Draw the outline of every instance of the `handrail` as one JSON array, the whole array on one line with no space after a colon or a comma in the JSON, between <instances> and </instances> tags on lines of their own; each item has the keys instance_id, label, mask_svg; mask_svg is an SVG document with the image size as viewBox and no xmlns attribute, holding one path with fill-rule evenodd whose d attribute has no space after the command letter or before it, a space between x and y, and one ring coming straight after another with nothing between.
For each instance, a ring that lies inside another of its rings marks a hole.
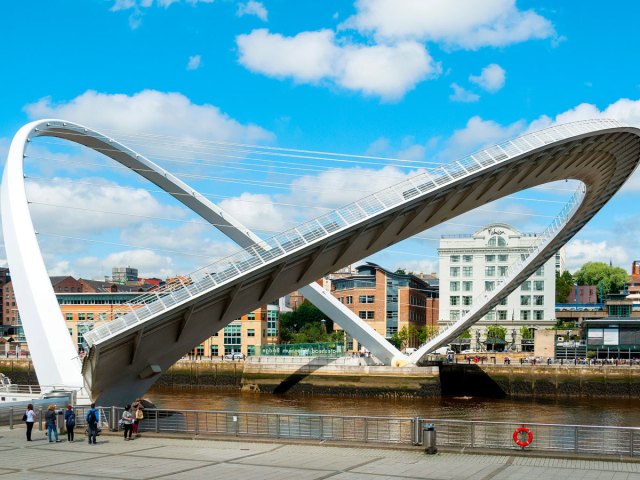
<instances>
[{"instance_id":1,"label":"handrail","mask_svg":"<svg viewBox=\"0 0 640 480\"><path fill-rule=\"evenodd\" d=\"M397 207L415 197L433 191L467 176L473 175L497 164L556 141L599 130L624 126L619 121L602 119L581 121L570 124L570 128L564 125L552 126L538 132L533 132L474 153L456 161L421 173L411 178L334 211L330 212L206 266L198 269L184 277L185 283L180 278L117 308L109 315L110 319L83 336L89 347L136 324L141 323L160 312L169 310L174 306L185 302L193 296L212 289L274 260L302 248L308 244L327 237L380 213ZM160 295L163 299L172 298L166 304L158 300ZM462 165L468 173L460 175ZM139 310L135 315L131 310Z\"/></svg>"}]
</instances>

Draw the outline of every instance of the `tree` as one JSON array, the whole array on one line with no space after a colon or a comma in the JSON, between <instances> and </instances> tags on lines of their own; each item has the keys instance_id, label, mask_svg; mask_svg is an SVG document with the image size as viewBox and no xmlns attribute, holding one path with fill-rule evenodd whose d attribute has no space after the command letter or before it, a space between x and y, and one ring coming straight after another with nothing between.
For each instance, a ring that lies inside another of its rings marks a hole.
<instances>
[{"instance_id":1,"label":"tree","mask_svg":"<svg viewBox=\"0 0 640 480\"><path fill-rule=\"evenodd\" d=\"M330 336L333 331L333 323L326 320L327 317L319 309L306 300L294 311L280 314L280 334L282 343L309 343L326 342L330 340ZM323 320L326 321L323 327Z\"/></svg>"},{"instance_id":2,"label":"tree","mask_svg":"<svg viewBox=\"0 0 640 480\"><path fill-rule=\"evenodd\" d=\"M490 325L487 329L487 341L494 340L499 340L497 339L503 340L506 338L507 330L505 327L498 325Z\"/></svg>"},{"instance_id":3,"label":"tree","mask_svg":"<svg viewBox=\"0 0 640 480\"><path fill-rule=\"evenodd\" d=\"M575 279L578 285L598 285L598 297L601 304L609 293L616 293L623 289L626 283L628 275L624 268L610 266L602 262L586 262L574 275ZM604 297L602 298L600 289Z\"/></svg>"},{"instance_id":4,"label":"tree","mask_svg":"<svg viewBox=\"0 0 640 480\"><path fill-rule=\"evenodd\" d=\"M567 300L570 294L574 289L575 283L574 277L568 271L564 271L561 276L557 271L556 274L556 303L567 303Z\"/></svg>"},{"instance_id":5,"label":"tree","mask_svg":"<svg viewBox=\"0 0 640 480\"><path fill-rule=\"evenodd\" d=\"M532 340L534 337L533 333L531 329L523 325L520 329L520 334L522 339L525 340Z\"/></svg>"},{"instance_id":6,"label":"tree","mask_svg":"<svg viewBox=\"0 0 640 480\"><path fill-rule=\"evenodd\" d=\"M418 335L418 342L420 346L425 343L432 338L436 336L439 332L439 328L434 325L426 325L421 329L419 330Z\"/></svg>"},{"instance_id":7,"label":"tree","mask_svg":"<svg viewBox=\"0 0 640 480\"><path fill-rule=\"evenodd\" d=\"M399 268L393 273L400 275L406 275L406 270L403 268Z\"/></svg>"}]
</instances>

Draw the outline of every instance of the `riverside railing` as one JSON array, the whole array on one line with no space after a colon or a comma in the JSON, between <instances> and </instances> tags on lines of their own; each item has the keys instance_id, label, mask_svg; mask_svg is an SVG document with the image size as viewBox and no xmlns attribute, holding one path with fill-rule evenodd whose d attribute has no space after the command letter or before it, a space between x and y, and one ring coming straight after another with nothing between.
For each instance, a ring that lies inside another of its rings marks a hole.
<instances>
[{"instance_id":1,"label":"riverside railing","mask_svg":"<svg viewBox=\"0 0 640 480\"><path fill-rule=\"evenodd\" d=\"M144 409L145 418L140 421L139 432L145 432L198 435L224 435L242 437L330 441L371 444L421 445L423 429L427 424L433 424L437 430L437 447L466 448L478 448L496 450L530 450L588 455L640 456L640 428L603 426L457 420L410 417L338 416L331 415L189 410ZM522 426L531 430L533 437L531 444L523 448L517 445L513 440L514 431ZM113 407L105 410L108 417L113 419L116 424L111 427L117 429L117 419L121 418L123 409Z\"/></svg>"},{"instance_id":2,"label":"riverside railing","mask_svg":"<svg viewBox=\"0 0 640 480\"><path fill-rule=\"evenodd\" d=\"M191 298L249 272L276 259L286 256L306 245L335 234L367 219L405 203L417 196L436 190L461 178L489 168L520 155L557 141L598 130L624 126L615 120L602 119L582 121L549 127L490 147L439 167L426 170L406 180L339 209L323 215L257 244L248 247L228 257L201 268L184 277L178 277L174 282L115 309L109 316L107 322L84 334L84 338L89 346L129 328L187 301Z\"/></svg>"}]
</instances>

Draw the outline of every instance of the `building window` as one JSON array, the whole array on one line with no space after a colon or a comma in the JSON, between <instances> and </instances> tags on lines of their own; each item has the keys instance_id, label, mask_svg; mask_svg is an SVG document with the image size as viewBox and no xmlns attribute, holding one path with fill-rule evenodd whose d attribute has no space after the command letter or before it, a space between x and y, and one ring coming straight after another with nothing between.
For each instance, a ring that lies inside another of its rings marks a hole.
<instances>
[{"instance_id":1,"label":"building window","mask_svg":"<svg viewBox=\"0 0 640 480\"><path fill-rule=\"evenodd\" d=\"M225 352L229 353L238 352L240 351L241 339L241 325L227 325L224 329L224 335L223 339L225 346ZM227 347L231 350L227 352Z\"/></svg>"},{"instance_id":2,"label":"building window","mask_svg":"<svg viewBox=\"0 0 640 480\"><path fill-rule=\"evenodd\" d=\"M73 319L73 314L71 313L66 313L65 317L66 321L72 321Z\"/></svg>"},{"instance_id":3,"label":"building window","mask_svg":"<svg viewBox=\"0 0 640 480\"><path fill-rule=\"evenodd\" d=\"M92 312L88 312L87 315L87 320L90 321L94 321L94 313Z\"/></svg>"},{"instance_id":4,"label":"building window","mask_svg":"<svg viewBox=\"0 0 640 480\"><path fill-rule=\"evenodd\" d=\"M473 276L473 267L469 266L462 268L463 276L465 277L469 277Z\"/></svg>"},{"instance_id":5,"label":"building window","mask_svg":"<svg viewBox=\"0 0 640 480\"><path fill-rule=\"evenodd\" d=\"M493 236L489 239L488 244L490 246L497 246L502 247L506 246L506 242L504 238L500 236Z\"/></svg>"},{"instance_id":6,"label":"building window","mask_svg":"<svg viewBox=\"0 0 640 480\"><path fill-rule=\"evenodd\" d=\"M396 311L389 311L389 309L386 313L386 318L389 319L397 319L398 317L398 312Z\"/></svg>"},{"instance_id":7,"label":"building window","mask_svg":"<svg viewBox=\"0 0 640 480\"><path fill-rule=\"evenodd\" d=\"M485 290L488 291L492 291L495 287L495 282L493 281L485 281Z\"/></svg>"},{"instance_id":8,"label":"building window","mask_svg":"<svg viewBox=\"0 0 640 480\"><path fill-rule=\"evenodd\" d=\"M351 296L347 296L346 299L346 303L348 304L352 304L353 302L353 297Z\"/></svg>"},{"instance_id":9,"label":"building window","mask_svg":"<svg viewBox=\"0 0 640 480\"><path fill-rule=\"evenodd\" d=\"M217 357L219 354L218 350L218 346L216 345L211 345L211 357Z\"/></svg>"},{"instance_id":10,"label":"building window","mask_svg":"<svg viewBox=\"0 0 640 480\"><path fill-rule=\"evenodd\" d=\"M359 311L359 317L363 319L370 319L368 320L374 319L374 311Z\"/></svg>"},{"instance_id":11,"label":"building window","mask_svg":"<svg viewBox=\"0 0 640 480\"><path fill-rule=\"evenodd\" d=\"M544 291L544 281L534 281L534 291Z\"/></svg>"},{"instance_id":12,"label":"building window","mask_svg":"<svg viewBox=\"0 0 640 480\"><path fill-rule=\"evenodd\" d=\"M498 320L507 320L507 311L505 310L498 310Z\"/></svg>"},{"instance_id":13,"label":"building window","mask_svg":"<svg viewBox=\"0 0 640 480\"><path fill-rule=\"evenodd\" d=\"M450 299L450 305L455 306L460 304L460 297L458 296L451 296Z\"/></svg>"},{"instance_id":14,"label":"building window","mask_svg":"<svg viewBox=\"0 0 640 480\"><path fill-rule=\"evenodd\" d=\"M255 329L248 329L247 332L247 336L250 337L255 337Z\"/></svg>"},{"instance_id":15,"label":"building window","mask_svg":"<svg viewBox=\"0 0 640 480\"><path fill-rule=\"evenodd\" d=\"M495 319L495 311L489 311L485 316L485 320L490 321L494 321Z\"/></svg>"},{"instance_id":16,"label":"building window","mask_svg":"<svg viewBox=\"0 0 640 480\"><path fill-rule=\"evenodd\" d=\"M527 321L531 319L531 312L528 310L521 310L520 313L520 320L525 321Z\"/></svg>"},{"instance_id":17,"label":"building window","mask_svg":"<svg viewBox=\"0 0 640 480\"><path fill-rule=\"evenodd\" d=\"M473 261L473 256L471 255L463 255L463 262L464 262L468 263Z\"/></svg>"},{"instance_id":18,"label":"building window","mask_svg":"<svg viewBox=\"0 0 640 480\"><path fill-rule=\"evenodd\" d=\"M462 299L462 305L467 306L471 306L473 300L471 296L463 296Z\"/></svg>"},{"instance_id":19,"label":"building window","mask_svg":"<svg viewBox=\"0 0 640 480\"><path fill-rule=\"evenodd\" d=\"M455 292L459 291L460 284L461 283L457 281L454 281L450 282L450 291Z\"/></svg>"},{"instance_id":20,"label":"building window","mask_svg":"<svg viewBox=\"0 0 640 480\"><path fill-rule=\"evenodd\" d=\"M536 276L543 276L544 274L544 265L540 267L535 273Z\"/></svg>"},{"instance_id":21,"label":"building window","mask_svg":"<svg viewBox=\"0 0 640 480\"><path fill-rule=\"evenodd\" d=\"M459 320L460 318L460 311L458 310L451 310L450 313L450 320L455 321Z\"/></svg>"},{"instance_id":22,"label":"building window","mask_svg":"<svg viewBox=\"0 0 640 480\"><path fill-rule=\"evenodd\" d=\"M463 281L462 284L462 291L468 292L472 291L473 286L473 282L471 281Z\"/></svg>"},{"instance_id":23,"label":"building window","mask_svg":"<svg viewBox=\"0 0 640 480\"><path fill-rule=\"evenodd\" d=\"M247 320L251 320L252 321L256 319L255 312L252 312L247 314Z\"/></svg>"},{"instance_id":24,"label":"building window","mask_svg":"<svg viewBox=\"0 0 640 480\"><path fill-rule=\"evenodd\" d=\"M271 337L278 337L279 314L278 310L267 310L267 335ZM265 336L263 333L263 337Z\"/></svg>"},{"instance_id":25,"label":"building window","mask_svg":"<svg viewBox=\"0 0 640 480\"><path fill-rule=\"evenodd\" d=\"M85 313L78 313L78 321L85 321Z\"/></svg>"},{"instance_id":26,"label":"building window","mask_svg":"<svg viewBox=\"0 0 640 480\"><path fill-rule=\"evenodd\" d=\"M495 276L496 268L495 266L486 266L485 269L485 276L491 277Z\"/></svg>"},{"instance_id":27,"label":"building window","mask_svg":"<svg viewBox=\"0 0 640 480\"><path fill-rule=\"evenodd\" d=\"M253 345L248 345L247 348L247 355L250 356L255 356L255 346Z\"/></svg>"},{"instance_id":28,"label":"building window","mask_svg":"<svg viewBox=\"0 0 640 480\"><path fill-rule=\"evenodd\" d=\"M508 267L506 266L499 266L498 269L498 274L501 278L502 277L506 276L508 271Z\"/></svg>"},{"instance_id":29,"label":"building window","mask_svg":"<svg viewBox=\"0 0 640 480\"><path fill-rule=\"evenodd\" d=\"M542 310L534 310L533 315L534 313L534 320L543 320L544 318L544 311Z\"/></svg>"},{"instance_id":30,"label":"building window","mask_svg":"<svg viewBox=\"0 0 640 480\"><path fill-rule=\"evenodd\" d=\"M495 260L495 255L485 255L485 261L488 262L494 262Z\"/></svg>"},{"instance_id":31,"label":"building window","mask_svg":"<svg viewBox=\"0 0 640 480\"><path fill-rule=\"evenodd\" d=\"M459 277L460 275L460 267L450 267L450 276L453 277Z\"/></svg>"},{"instance_id":32,"label":"building window","mask_svg":"<svg viewBox=\"0 0 640 480\"><path fill-rule=\"evenodd\" d=\"M102 321L106 321L106 312L103 312L99 313L99 320Z\"/></svg>"},{"instance_id":33,"label":"building window","mask_svg":"<svg viewBox=\"0 0 640 480\"><path fill-rule=\"evenodd\" d=\"M453 263L459 263L460 261L460 256L458 255L451 255L450 258L450 262Z\"/></svg>"},{"instance_id":34,"label":"building window","mask_svg":"<svg viewBox=\"0 0 640 480\"><path fill-rule=\"evenodd\" d=\"M531 289L531 281L527 281L529 280L522 282L521 289L523 291L530 291Z\"/></svg>"},{"instance_id":35,"label":"building window","mask_svg":"<svg viewBox=\"0 0 640 480\"><path fill-rule=\"evenodd\" d=\"M537 306L543 306L544 304L544 296L542 295L534 295L533 300L534 298L534 302L533 304Z\"/></svg>"},{"instance_id":36,"label":"building window","mask_svg":"<svg viewBox=\"0 0 640 480\"><path fill-rule=\"evenodd\" d=\"M499 305L504 306L508 305L507 304L507 298L503 298L500 302Z\"/></svg>"},{"instance_id":37,"label":"building window","mask_svg":"<svg viewBox=\"0 0 640 480\"><path fill-rule=\"evenodd\" d=\"M392 303L397 303L398 301L398 296L396 295L387 295L387 302Z\"/></svg>"},{"instance_id":38,"label":"building window","mask_svg":"<svg viewBox=\"0 0 640 480\"><path fill-rule=\"evenodd\" d=\"M396 326L387 326L386 329L386 337L389 338L398 333L398 327Z\"/></svg>"},{"instance_id":39,"label":"building window","mask_svg":"<svg viewBox=\"0 0 640 480\"><path fill-rule=\"evenodd\" d=\"M372 295L362 295L360 296L359 297L359 302L362 303L374 303L374 296Z\"/></svg>"},{"instance_id":40,"label":"building window","mask_svg":"<svg viewBox=\"0 0 640 480\"><path fill-rule=\"evenodd\" d=\"M530 305L531 303L531 296L527 295L521 295L520 300L520 304L523 305Z\"/></svg>"},{"instance_id":41,"label":"building window","mask_svg":"<svg viewBox=\"0 0 640 480\"><path fill-rule=\"evenodd\" d=\"M504 254L500 254L499 256L498 254L498 261L501 262L507 262L508 260L508 255Z\"/></svg>"}]
</instances>

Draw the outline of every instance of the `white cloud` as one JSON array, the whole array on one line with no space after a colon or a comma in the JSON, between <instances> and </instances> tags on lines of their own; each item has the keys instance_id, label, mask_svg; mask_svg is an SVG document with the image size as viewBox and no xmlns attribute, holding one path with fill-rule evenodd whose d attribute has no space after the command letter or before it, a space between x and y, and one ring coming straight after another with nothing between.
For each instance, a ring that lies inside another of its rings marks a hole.
<instances>
[{"instance_id":1,"label":"white cloud","mask_svg":"<svg viewBox=\"0 0 640 480\"><path fill-rule=\"evenodd\" d=\"M247 227L253 230L264 229L268 230L281 231L294 227L289 221L290 219L285 213L285 208L272 204L272 199L269 195L259 194L243 193L239 197L226 199L219 203L220 207Z\"/></svg>"},{"instance_id":2,"label":"white cloud","mask_svg":"<svg viewBox=\"0 0 640 480\"><path fill-rule=\"evenodd\" d=\"M492 93L499 91L504 86L505 80L505 70L497 64L490 64L482 69L480 75L476 76L470 75L469 80L474 83L475 83L485 90Z\"/></svg>"},{"instance_id":3,"label":"white cloud","mask_svg":"<svg viewBox=\"0 0 640 480\"><path fill-rule=\"evenodd\" d=\"M193 5L200 3L213 3L215 0L143 0L115 0L113 6L111 7L111 11L117 11L134 9L151 8L154 4L159 7L167 8L173 4L182 2Z\"/></svg>"},{"instance_id":4,"label":"white cloud","mask_svg":"<svg viewBox=\"0 0 640 480\"><path fill-rule=\"evenodd\" d=\"M125 193L114 183L94 178L83 178L74 183L58 178L43 180L30 180L26 185L27 195L30 202L33 221L36 230L46 233L69 235L79 235L103 233L110 229L119 229L145 222L143 217L163 215L179 218L183 215L181 209L161 204L147 191L142 189L130 189ZM91 189L82 183L92 184ZM60 206L69 207L61 210ZM115 213L101 213L98 211Z\"/></svg>"},{"instance_id":5,"label":"white cloud","mask_svg":"<svg viewBox=\"0 0 640 480\"><path fill-rule=\"evenodd\" d=\"M456 83L453 83L450 85L453 90L453 92L449 97L450 100L455 102L468 103L477 102L480 98L480 96L467 90L460 86Z\"/></svg>"},{"instance_id":6,"label":"white cloud","mask_svg":"<svg viewBox=\"0 0 640 480\"><path fill-rule=\"evenodd\" d=\"M356 5L357 13L346 21L344 27L354 28L364 33L373 33L377 39L394 40L413 39L436 42L455 48L476 49L486 46L503 46L532 39L542 39L556 36L554 28L550 21L531 10L522 11L517 8L514 0L449 0L445 2L438 0L357 0Z\"/></svg>"},{"instance_id":7,"label":"white cloud","mask_svg":"<svg viewBox=\"0 0 640 480\"><path fill-rule=\"evenodd\" d=\"M163 135L253 143L271 141L274 137L272 133L258 126L251 124L244 125L222 112L218 107L208 104L196 105L181 93L166 93L154 90L145 90L130 96L123 94L107 94L90 90L65 103L53 103L50 97L41 99L35 103L25 106L25 110L31 119L42 118L59 118L84 124L92 128L118 131L151 133Z\"/></svg>"},{"instance_id":8,"label":"white cloud","mask_svg":"<svg viewBox=\"0 0 640 480\"><path fill-rule=\"evenodd\" d=\"M187 70L196 70L200 67L202 59L201 55L194 55L189 57L187 65Z\"/></svg>"},{"instance_id":9,"label":"white cloud","mask_svg":"<svg viewBox=\"0 0 640 480\"><path fill-rule=\"evenodd\" d=\"M631 261L631 257L624 247L619 245L614 245L605 240L597 242L577 239L569 242L565 248L566 262L566 268L570 271L574 271L580 268L584 263L592 261L607 262L611 261L615 265L628 265Z\"/></svg>"},{"instance_id":10,"label":"white cloud","mask_svg":"<svg viewBox=\"0 0 640 480\"><path fill-rule=\"evenodd\" d=\"M463 155L471 153L474 151L490 144L494 144L516 136L525 128L526 124L522 121L515 122L507 126L503 126L492 120L484 120L478 116L473 116L468 121L465 127L454 132L446 142L444 148L439 155L445 161L451 161Z\"/></svg>"},{"instance_id":11,"label":"white cloud","mask_svg":"<svg viewBox=\"0 0 640 480\"><path fill-rule=\"evenodd\" d=\"M392 45L381 45L365 46L349 43L341 44L336 40L334 32L326 29L312 32L302 32L292 37L286 37L279 34L273 34L265 29L257 29L248 34L238 36L236 40L240 53L239 62L252 71L275 77L290 78L299 83L317 83L324 81L348 90L352 90L390 100L398 99L427 77L437 75L440 70L439 65L433 62L423 45L415 42L403 42Z\"/></svg>"},{"instance_id":12,"label":"white cloud","mask_svg":"<svg viewBox=\"0 0 640 480\"><path fill-rule=\"evenodd\" d=\"M268 12L264 5L260 1L250 0L245 3L241 3L238 5L237 14L239 16L249 15L253 15L257 17L263 21L268 21Z\"/></svg>"}]
</instances>

